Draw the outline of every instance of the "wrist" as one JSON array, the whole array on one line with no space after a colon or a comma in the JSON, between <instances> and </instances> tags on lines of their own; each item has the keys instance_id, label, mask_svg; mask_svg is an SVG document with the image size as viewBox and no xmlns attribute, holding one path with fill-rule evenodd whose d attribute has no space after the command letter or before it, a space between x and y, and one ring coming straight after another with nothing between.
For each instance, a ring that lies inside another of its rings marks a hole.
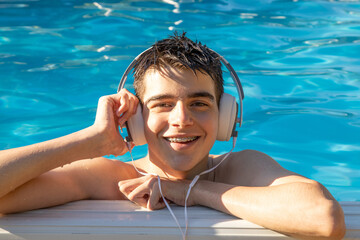
<instances>
[{"instance_id":1,"label":"wrist","mask_svg":"<svg viewBox=\"0 0 360 240\"><path fill-rule=\"evenodd\" d=\"M194 205L200 205L205 206L203 196L204 196L204 192L203 185L204 180L198 180L191 190L189 198L191 198L192 201Z\"/></svg>"},{"instance_id":2,"label":"wrist","mask_svg":"<svg viewBox=\"0 0 360 240\"><path fill-rule=\"evenodd\" d=\"M80 154L84 154L87 156L84 158L91 158L100 157L105 155L109 155L109 148L111 148L111 143L107 142L107 137L105 131L104 131L100 128L97 126L93 125L78 132L77 131L79 139L79 143L82 147L82 148L79 152Z\"/></svg>"},{"instance_id":3,"label":"wrist","mask_svg":"<svg viewBox=\"0 0 360 240\"><path fill-rule=\"evenodd\" d=\"M222 197L228 190L232 188L232 186L226 184L204 180L199 180L194 186L191 194L193 194L193 200L195 204L204 206L226 212L226 211L223 207Z\"/></svg>"},{"instance_id":4,"label":"wrist","mask_svg":"<svg viewBox=\"0 0 360 240\"><path fill-rule=\"evenodd\" d=\"M93 146L89 151L95 156L93 157L98 157L106 155L112 155L117 156L125 154L128 150L124 141L118 131L111 131L106 127L98 124L94 124L88 128L83 130L87 132L89 140L89 144Z\"/></svg>"}]
</instances>

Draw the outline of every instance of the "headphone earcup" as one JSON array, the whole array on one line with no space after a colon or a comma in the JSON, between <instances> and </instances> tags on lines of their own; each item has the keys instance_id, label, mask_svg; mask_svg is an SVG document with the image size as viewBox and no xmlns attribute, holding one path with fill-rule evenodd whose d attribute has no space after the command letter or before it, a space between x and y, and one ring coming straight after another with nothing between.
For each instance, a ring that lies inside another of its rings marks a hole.
<instances>
[{"instance_id":1,"label":"headphone earcup","mask_svg":"<svg viewBox=\"0 0 360 240\"><path fill-rule=\"evenodd\" d=\"M235 97L229 94L225 93L223 93L220 100L219 113L219 118L218 129L217 140L222 141L227 141L231 138L233 130L235 126L237 113L237 106Z\"/></svg>"},{"instance_id":2,"label":"headphone earcup","mask_svg":"<svg viewBox=\"0 0 360 240\"><path fill-rule=\"evenodd\" d=\"M142 110L140 104L138 104L137 110L135 114L128 119L127 124L127 128L128 134L132 140L132 142L136 145L143 145L147 143L145 136L144 129L144 122L142 114Z\"/></svg>"}]
</instances>

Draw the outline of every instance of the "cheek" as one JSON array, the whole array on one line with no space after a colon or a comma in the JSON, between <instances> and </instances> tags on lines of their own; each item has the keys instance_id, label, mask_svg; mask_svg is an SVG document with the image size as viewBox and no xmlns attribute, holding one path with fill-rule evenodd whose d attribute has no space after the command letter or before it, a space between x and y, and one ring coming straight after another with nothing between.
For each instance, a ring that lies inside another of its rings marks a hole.
<instances>
[{"instance_id":1,"label":"cheek","mask_svg":"<svg viewBox=\"0 0 360 240\"><path fill-rule=\"evenodd\" d=\"M158 134L160 131L164 130L164 126L165 127L167 122L165 118L158 115L150 114L152 113L146 113L148 114L144 114L144 127L146 139L154 134Z\"/></svg>"},{"instance_id":2,"label":"cheek","mask_svg":"<svg viewBox=\"0 0 360 240\"><path fill-rule=\"evenodd\" d=\"M217 112L213 112L215 113L207 114L198 117L198 122L199 126L201 126L210 138L211 139L214 141L216 140L218 128L218 114Z\"/></svg>"}]
</instances>

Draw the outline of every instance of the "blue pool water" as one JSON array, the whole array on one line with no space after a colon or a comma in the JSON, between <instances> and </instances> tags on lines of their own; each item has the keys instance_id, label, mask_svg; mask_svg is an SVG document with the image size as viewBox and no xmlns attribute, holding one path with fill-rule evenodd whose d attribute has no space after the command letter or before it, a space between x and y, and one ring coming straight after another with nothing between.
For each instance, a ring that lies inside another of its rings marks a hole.
<instances>
[{"instance_id":1,"label":"blue pool water","mask_svg":"<svg viewBox=\"0 0 360 240\"><path fill-rule=\"evenodd\" d=\"M239 74L245 89L244 114L244 123L239 133L236 149L257 149L270 155L285 167L324 184L339 201L360 201L360 6L359 1L324 1L281 0L239 1L214 0L210 1L181 0L145 1L136 0L95 2L80 0L47 1L32 0L0 0L0 149L17 147L57 137L85 128L93 123L98 97L114 93L122 73L133 58L155 41L164 38L175 30L188 32L189 36L206 44L227 58ZM223 153L231 148L231 143L216 143L212 153ZM226 73L226 91L235 94L235 88ZM139 147L134 150L136 157L145 156L147 147ZM128 160L130 156L126 155L121 159Z\"/></svg>"}]
</instances>

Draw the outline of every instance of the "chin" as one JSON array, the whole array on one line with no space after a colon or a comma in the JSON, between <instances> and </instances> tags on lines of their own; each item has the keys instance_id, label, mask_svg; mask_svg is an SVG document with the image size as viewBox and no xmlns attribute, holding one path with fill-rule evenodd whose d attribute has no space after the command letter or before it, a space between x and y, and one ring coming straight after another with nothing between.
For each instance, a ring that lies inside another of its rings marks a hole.
<instances>
[{"instance_id":1,"label":"chin","mask_svg":"<svg viewBox=\"0 0 360 240\"><path fill-rule=\"evenodd\" d=\"M169 166L172 170L184 172L186 172L190 170L194 167L192 163L190 166L188 161L170 161L172 162L167 162Z\"/></svg>"},{"instance_id":2,"label":"chin","mask_svg":"<svg viewBox=\"0 0 360 240\"><path fill-rule=\"evenodd\" d=\"M175 171L182 172L188 172L195 168L196 166L200 164L205 157L199 158L201 157L199 157L195 159L192 157L186 156L178 157L172 156L171 158L167 158L171 160L167 162L168 166Z\"/></svg>"}]
</instances>

